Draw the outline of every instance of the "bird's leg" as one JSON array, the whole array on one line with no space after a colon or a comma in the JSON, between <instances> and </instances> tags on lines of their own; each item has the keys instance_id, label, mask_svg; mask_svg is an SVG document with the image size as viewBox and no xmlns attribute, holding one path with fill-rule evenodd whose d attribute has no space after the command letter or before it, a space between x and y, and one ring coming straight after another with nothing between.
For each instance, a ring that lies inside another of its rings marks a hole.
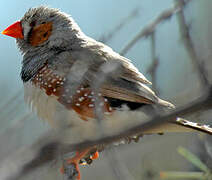
<instances>
[{"instance_id":1,"label":"bird's leg","mask_svg":"<svg viewBox=\"0 0 212 180\"><path fill-rule=\"evenodd\" d=\"M91 158L92 160L100 158L99 157L99 152L97 150L95 153L91 155Z\"/></svg>"},{"instance_id":2,"label":"bird's leg","mask_svg":"<svg viewBox=\"0 0 212 180\"><path fill-rule=\"evenodd\" d=\"M92 148L89 148L85 149L81 151L77 151L75 156L67 160L66 161L67 164L70 165L74 165L76 171L78 175L77 176L77 180L80 180L80 175L79 164L83 164L85 163L80 163L81 159L82 159L90 152ZM91 155L90 159L93 160L98 158L99 156L99 154L97 150L96 152ZM64 174L65 172L65 170L63 166L61 169L61 173Z\"/></svg>"}]
</instances>

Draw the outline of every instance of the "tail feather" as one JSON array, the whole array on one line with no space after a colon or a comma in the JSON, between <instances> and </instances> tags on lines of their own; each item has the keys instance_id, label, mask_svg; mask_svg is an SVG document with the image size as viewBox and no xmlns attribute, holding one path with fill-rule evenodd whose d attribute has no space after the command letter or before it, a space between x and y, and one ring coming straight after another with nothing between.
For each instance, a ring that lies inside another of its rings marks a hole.
<instances>
[{"instance_id":1,"label":"tail feather","mask_svg":"<svg viewBox=\"0 0 212 180\"><path fill-rule=\"evenodd\" d=\"M167 101L163 100L162 99L158 98L158 104L159 104L170 109L175 109L175 106L171 103Z\"/></svg>"}]
</instances>

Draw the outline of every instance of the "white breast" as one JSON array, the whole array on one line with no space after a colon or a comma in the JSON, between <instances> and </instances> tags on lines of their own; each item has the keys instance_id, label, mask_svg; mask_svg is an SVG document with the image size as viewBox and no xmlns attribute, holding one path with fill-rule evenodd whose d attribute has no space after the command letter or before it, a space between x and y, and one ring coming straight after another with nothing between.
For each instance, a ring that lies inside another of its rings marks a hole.
<instances>
[{"instance_id":1,"label":"white breast","mask_svg":"<svg viewBox=\"0 0 212 180\"><path fill-rule=\"evenodd\" d=\"M100 122L94 119L88 119L88 121L82 120L75 111L66 109L65 106L58 102L56 96L50 96L46 95L45 91L40 89L40 88L33 85L29 82L24 84L25 98L26 101L30 106L33 111L37 113L38 117L48 122L53 128L58 129L64 128L64 142L74 143L85 140L92 140L97 138L101 135L110 135L121 132L125 129L147 120L148 118L146 114L141 111L117 111L110 115L105 115L104 120Z\"/></svg>"}]
</instances>

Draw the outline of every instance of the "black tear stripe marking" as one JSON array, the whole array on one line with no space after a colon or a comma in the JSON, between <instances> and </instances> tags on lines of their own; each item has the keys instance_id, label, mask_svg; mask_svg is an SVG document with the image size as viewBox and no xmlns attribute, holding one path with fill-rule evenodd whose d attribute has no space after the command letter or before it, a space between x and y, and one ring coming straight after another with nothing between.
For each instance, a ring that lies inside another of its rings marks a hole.
<instances>
[{"instance_id":1,"label":"black tear stripe marking","mask_svg":"<svg viewBox=\"0 0 212 180\"><path fill-rule=\"evenodd\" d=\"M110 106L111 107L115 109L123 110L122 109L123 106L127 106L129 109L129 110L133 111L138 109L146 105L147 105L149 104L142 103L132 102L118 99L107 97L103 97L107 99Z\"/></svg>"}]
</instances>

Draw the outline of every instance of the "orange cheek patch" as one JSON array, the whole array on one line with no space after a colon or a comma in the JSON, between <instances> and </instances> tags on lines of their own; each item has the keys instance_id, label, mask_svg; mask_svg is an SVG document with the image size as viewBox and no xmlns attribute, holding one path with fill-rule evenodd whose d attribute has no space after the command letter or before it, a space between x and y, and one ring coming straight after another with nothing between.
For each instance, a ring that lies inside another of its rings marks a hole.
<instances>
[{"instance_id":1,"label":"orange cheek patch","mask_svg":"<svg viewBox=\"0 0 212 180\"><path fill-rule=\"evenodd\" d=\"M35 27L33 29L31 33L29 41L32 46L36 46L41 44L47 40L48 40L48 39L52 32L52 24L51 22L47 22L49 23L42 24Z\"/></svg>"}]
</instances>

